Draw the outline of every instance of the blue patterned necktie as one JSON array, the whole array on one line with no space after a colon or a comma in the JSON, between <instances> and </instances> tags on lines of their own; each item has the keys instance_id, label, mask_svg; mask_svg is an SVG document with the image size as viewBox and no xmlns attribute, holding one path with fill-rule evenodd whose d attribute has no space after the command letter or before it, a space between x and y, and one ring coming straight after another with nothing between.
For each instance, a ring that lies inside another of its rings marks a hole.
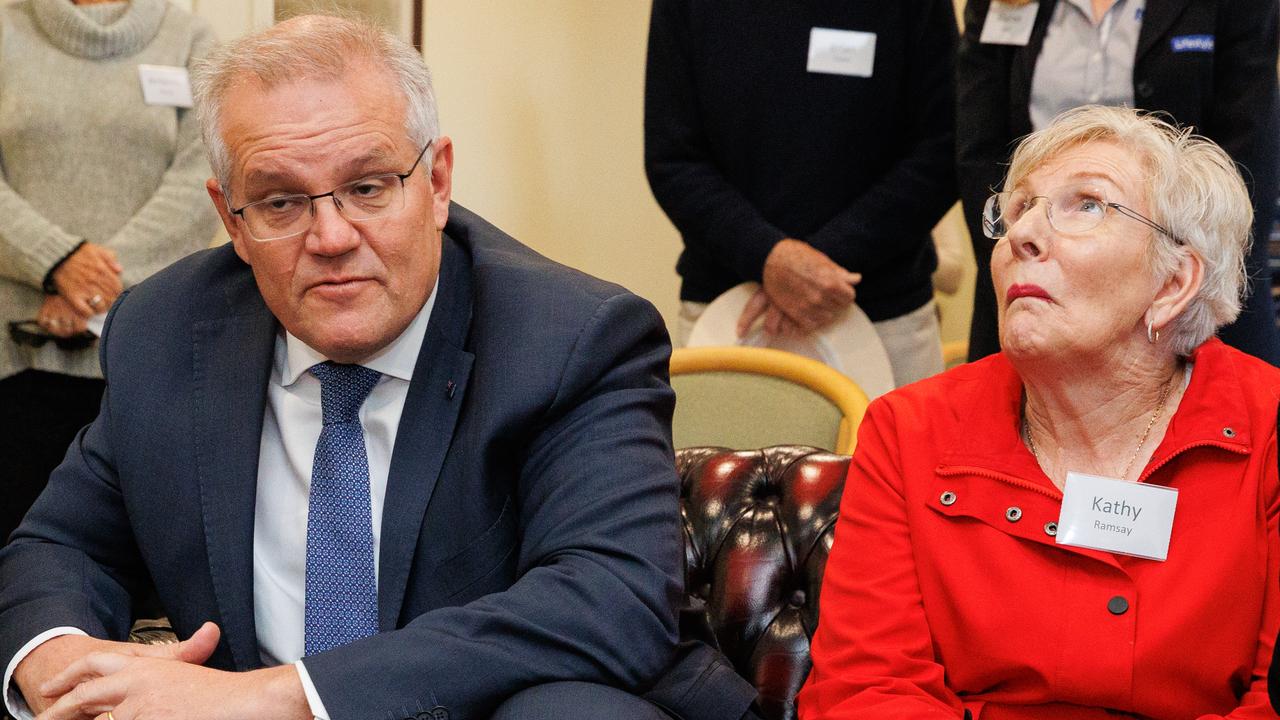
<instances>
[{"instance_id":1,"label":"blue patterned necktie","mask_svg":"<svg viewBox=\"0 0 1280 720\"><path fill-rule=\"evenodd\" d=\"M375 577L368 462L359 409L380 378L380 373L360 366L323 362L308 369L321 383L323 427L315 450L308 507L305 601L305 656L309 656L377 633L378 629L377 589Z\"/></svg>"}]
</instances>

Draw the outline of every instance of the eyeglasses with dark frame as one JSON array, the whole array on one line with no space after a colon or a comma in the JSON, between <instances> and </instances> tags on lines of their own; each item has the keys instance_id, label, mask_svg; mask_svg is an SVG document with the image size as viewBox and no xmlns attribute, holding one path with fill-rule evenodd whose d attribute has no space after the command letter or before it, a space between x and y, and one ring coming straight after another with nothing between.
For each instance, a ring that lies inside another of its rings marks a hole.
<instances>
[{"instance_id":1,"label":"eyeglasses with dark frame","mask_svg":"<svg viewBox=\"0 0 1280 720\"><path fill-rule=\"evenodd\" d=\"M303 193L274 195L229 211L243 220L250 236L261 243L293 237L307 232L315 221L315 201L327 197L332 198L337 210L349 221L356 222L378 218L397 212L404 208L404 182L414 173L433 142L433 138L420 151L412 166L405 173L384 173L361 178L344 184L327 193L308 195ZM224 196L230 196L224 187Z\"/></svg>"},{"instance_id":2,"label":"eyeglasses with dark frame","mask_svg":"<svg viewBox=\"0 0 1280 720\"><path fill-rule=\"evenodd\" d=\"M1060 187L1045 195L1030 196L1021 191L1010 191L994 194L987 199L983 211L982 224L985 237L997 240L1006 237L1011 227L1041 200L1045 200L1047 220L1053 229L1064 234L1076 234L1086 232L1098 226L1105 218L1108 208L1139 222L1168 237L1179 245L1185 245L1184 241L1164 227L1127 206L1107 200L1099 186L1085 183Z\"/></svg>"}]
</instances>

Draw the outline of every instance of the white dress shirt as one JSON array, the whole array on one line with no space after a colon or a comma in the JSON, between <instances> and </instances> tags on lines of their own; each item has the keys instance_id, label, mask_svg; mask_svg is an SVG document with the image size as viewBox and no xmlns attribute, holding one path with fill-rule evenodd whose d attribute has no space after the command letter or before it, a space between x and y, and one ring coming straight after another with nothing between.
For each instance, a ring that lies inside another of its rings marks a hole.
<instances>
[{"instance_id":1,"label":"white dress shirt","mask_svg":"<svg viewBox=\"0 0 1280 720\"><path fill-rule=\"evenodd\" d=\"M323 423L320 382L306 370L328 359L289 333L281 332L276 338L261 437L258 468L253 549L254 565L254 609L257 638L264 665L295 664L313 715L320 720L329 718L301 659L304 652L305 583L308 504L314 453ZM359 411L368 458L375 566L377 579L382 514L392 451L413 371L420 352L438 289L438 281L421 310L396 340L360 364L383 374ZM19 720L30 720L34 717L11 681L14 669L33 649L55 636L86 633L77 628L63 627L51 629L32 639L11 660L4 675L5 701L10 713Z\"/></svg>"}]
</instances>

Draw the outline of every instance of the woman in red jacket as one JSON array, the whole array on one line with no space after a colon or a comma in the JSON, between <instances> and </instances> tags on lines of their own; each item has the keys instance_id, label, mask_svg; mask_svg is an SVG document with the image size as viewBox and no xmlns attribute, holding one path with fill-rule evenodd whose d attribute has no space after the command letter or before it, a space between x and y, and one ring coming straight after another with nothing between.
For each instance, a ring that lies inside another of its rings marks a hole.
<instances>
[{"instance_id":1,"label":"woman in red jacket","mask_svg":"<svg viewBox=\"0 0 1280 720\"><path fill-rule=\"evenodd\" d=\"M1116 713L1148 718L1276 718L1267 701L1266 674L1280 621L1276 421L1280 371L1220 343L1212 333L1239 313L1252 209L1244 185L1231 160L1214 144L1127 109L1088 107L1071 111L1023 142L1014 156L1004 188L987 203L983 225L997 242L991 266L998 295L1002 353L892 393L873 404L863 422L824 580L811 674L799 698L801 720L908 718L1114 719Z\"/></svg>"}]
</instances>

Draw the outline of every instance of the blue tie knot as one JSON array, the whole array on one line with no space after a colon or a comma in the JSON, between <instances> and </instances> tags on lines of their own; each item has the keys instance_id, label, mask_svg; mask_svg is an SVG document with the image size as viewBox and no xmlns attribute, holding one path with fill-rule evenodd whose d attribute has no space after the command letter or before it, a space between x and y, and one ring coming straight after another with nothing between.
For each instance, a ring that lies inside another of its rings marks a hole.
<instances>
[{"instance_id":1,"label":"blue tie knot","mask_svg":"<svg viewBox=\"0 0 1280 720\"><path fill-rule=\"evenodd\" d=\"M359 365L339 364L327 361L313 366L308 370L321 382L321 400L324 425L356 421L360 407L381 377L379 372Z\"/></svg>"}]
</instances>

